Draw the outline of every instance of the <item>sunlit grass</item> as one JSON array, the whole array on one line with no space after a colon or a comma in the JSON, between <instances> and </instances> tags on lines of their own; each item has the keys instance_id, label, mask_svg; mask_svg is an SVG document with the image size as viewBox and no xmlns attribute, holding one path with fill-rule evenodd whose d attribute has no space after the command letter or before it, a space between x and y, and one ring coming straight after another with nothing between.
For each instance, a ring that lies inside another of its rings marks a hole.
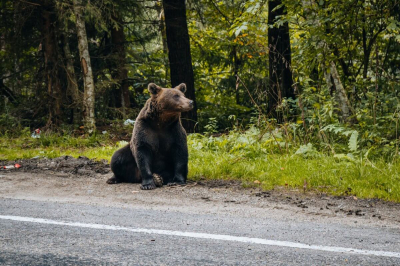
<instances>
[{"instance_id":1,"label":"sunlit grass","mask_svg":"<svg viewBox=\"0 0 400 266\"><path fill-rule=\"evenodd\" d=\"M8 160L25 159L29 159L34 157L39 156L50 158L54 158L67 155L75 157L84 156L93 159L100 160L102 159L109 160L117 147L110 147L77 148L59 148L55 147L37 148L28 149L20 150L5 148L0 148L0 160Z\"/></svg>"},{"instance_id":2,"label":"sunlit grass","mask_svg":"<svg viewBox=\"0 0 400 266\"><path fill-rule=\"evenodd\" d=\"M118 149L118 145L113 143L105 136L95 136L88 138L82 138L67 136L44 135L40 137L42 138L34 139L29 136L24 136L16 138L12 138L4 137L0 138L0 160L28 159L38 156L53 158L66 155L69 155L74 157L85 156L89 158L94 158L98 160L104 159L109 160L114 152Z\"/></svg>"},{"instance_id":3,"label":"sunlit grass","mask_svg":"<svg viewBox=\"0 0 400 266\"><path fill-rule=\"evenodd\" d=\"M311 191L328 193L334 195L354 195L360 198L378 198L387 200L400 202L400 163L392 164L388 164L384 162L375 162L375 167L368 164L356 163L336 159L332 157L324 156L317 159L306 159L296 155L267 155L256 158L239 158L225 152L215 152L191 150L190 154L189 171L190 178L195 180L200 178L215 179L238 179L250 184L257 185L259 180L261 188L268 190L272 189L277 186L282 187L303 189L305 182L307 191Z\"/></svg>"}]
</instances>

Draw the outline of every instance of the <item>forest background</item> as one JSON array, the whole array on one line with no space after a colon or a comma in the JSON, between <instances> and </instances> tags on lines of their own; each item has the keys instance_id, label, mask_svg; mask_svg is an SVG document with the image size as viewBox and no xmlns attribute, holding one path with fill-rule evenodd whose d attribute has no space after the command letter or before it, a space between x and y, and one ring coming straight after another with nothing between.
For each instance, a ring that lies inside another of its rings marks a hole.
<instances>
[{"instance_id":1,"label":"forest background","mask_svg":"<svg viewBox=\"0 0 400 266\"><path fill-rule=\"evenodd\" d=\"M171 1L123 0L114 1L0 0L0 160L32 157L37 155L51 157L67 154L109 159L112 153L129 139L132 126L124 122L134 119L148 97L147 83L154 82L167 88L185 82L188 88L187 97L196 101L196 109L182 116L182 123L189 134L190 178L237 178L250 185L269 189L279 187L400 201L399 123L400 55L400 2L396 0L306 0L302 1L232 0Z\"/></svg>"}]
</instances>

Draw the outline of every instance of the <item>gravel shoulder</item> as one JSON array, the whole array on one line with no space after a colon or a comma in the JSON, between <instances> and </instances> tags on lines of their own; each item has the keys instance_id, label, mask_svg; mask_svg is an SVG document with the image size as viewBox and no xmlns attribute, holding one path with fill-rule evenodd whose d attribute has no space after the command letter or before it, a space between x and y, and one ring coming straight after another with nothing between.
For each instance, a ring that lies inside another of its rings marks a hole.
<instances>
[{"instance_id":1,"label":"gravel shoulder","mask_svg":"<svg viewBox=\"0 0 400 266\"><path fill-rule=\"evenodd\" d=\"M237 181L214 180L194 182L189 182L187 186L169 187L165 186L152 191L141 191L138 184L121 184L109 185L105 182L111 175L107 162L96 162L83 157L76 159L67 156L53 159L35 159L12 162L0 162L0 166L18 163L23 167L18 169L8 170L0 170L0 198L7 198L40 201L78 203L111 207L175 211L185 213L231 215L256 218L268 217L288 221L314 221L320 223L332 223L345 224L357 227L366 226L400 228L400 204L373 199L366 200L353 197L336 197L286 190L261 191L257 188L245 188Z\"/></svg>"}]
</instances>

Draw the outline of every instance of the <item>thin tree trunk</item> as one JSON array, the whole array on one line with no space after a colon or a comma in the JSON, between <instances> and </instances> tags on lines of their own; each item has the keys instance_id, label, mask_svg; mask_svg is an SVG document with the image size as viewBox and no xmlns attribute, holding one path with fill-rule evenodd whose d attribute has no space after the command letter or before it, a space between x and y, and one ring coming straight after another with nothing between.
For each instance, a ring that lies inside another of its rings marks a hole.
<instances>
[{"instance_id":1,"label":"thin tree trunk","mask_svg":"<svg viewBox=\"0 0 400 266\"><path fill-rule=\"evenodd\" d=\"M363 77L365 80L368 76L368 71L371 53L372 53L372 49L378 35L381 31L382 30L378 30L378 32L374 34L373 35L373 31L369 33L371 37L370 38L368 43L367 40L367 32L365 28L366 18L365 20L365 15L364 13L363 19L363 23L364 23L362 31L363 52L364 53L363 58Z\"/></svg>"},{"instance_id":2,"label":"thin tree trunk","mask_svg":"<svg viewBox=\"0 0 400 266\"><path fill-rule=\"evenodd\" d=\"M327 83L331 83L334 85L335 91L335 98L338 104L341 111L343 120L352 124L356 123L357 119L353 116L353 112L349 101L345 90L341 82L335 63L332 61L330 64L330 75L328 75L326 75ZM330 76L331 80L332 81L328 82L329 76Z\"/></svg>"},{"instance_id":3,"label":"thin tree trunk","mask_svg":"<svg viewBox=\"0 0 400 266\"><path fill-rule=\"evenodd\" d=\"M171 77L171 83L173 87L178 85L181 83L185 83L187 87L186 97L194 101L194 107L190 112L182 113L182 124L187 132L194 132L197 119L197 109L195 97L194 78L191 56L190 49L190 44L186 18L186 11L185 0L163 0L163 5L165 18L167 41L169 53L168 52Z\"/></svg>"},{"instance_id":4,"label":"thin tree trunk","mask_svg":"<svg viewBox=\"0 0 400 266\"><path fill-rule=\"evenodd\" d=\"M51 4L52 3L45 2L43 8L42 14L43 22L43 45L45 64L45 75L47 87L47 93L49 97L48 105L49 111L49 115L46 127L56 126L60 123L61 109L62 96L60 83L58 75L58 68L57 63L58 59L57 48L56 46L58 42L57 41L55 31L55 24L56 20L54 16L54 9Z\"/></svg>"},{"instance_id":5,"label":"thin tree trunk","mask_svg":"<svg viewBox=\"0 0 400 266\"><path fill-rule=\"evenodd\" d=\"M362 31L363 53L364 51L363 62L363 78L366 79L367 77L368 71L369 59L370 53L367 48L367 34L365 29L365 25L364 24ZM363 23L365 23L365 16L364 14Z\"/></svg>"},{"instance_id":6,"label":"thin tree trunk","mask_svg":"<svg viewBox=\"0 0 400 266\"><path fill-rule=\"evenodd\" d=\"M111 33L112 45L112 52L115 56L114 61L115 59L116 65L116 78L119 83L119 90L122 110L124 119L126 118L126 108L129 108L131 106L130 99L129 90L128 75L128 71L126 67L126 63L125 56L126 58L125 45L125 36L123 27L121 19L118 17L113 17L114 20L118 21L119 27L118 29L112 27Z\"/></svg>"},{"instance_id":7,"label":"thin tree trunk","mask_svg":"<svg viewBox=\"0 0 400 266\"><path fill-rule=\"evenodd\" d=\"M378 46L377 44L375 48L376 58L375 75L375 92L373 110L373 117L374 125L376 125L377 101L378 97L378 93L379 85L378 87L379 77L378 71L379 63L379 51Z\"/></svg>"},{"instance_id":8,"label":"thin tree trunk","mask_svg":"<svg viewBox=\"0 0 400 266\"><path fill-rule=\"evenodd\" d=\"M2 95L6 97L12 104L17 103L17 100L13 91L8 88L4 83L4 80L3 75L6 73L1 73L0 76L0 95ZM0 36L0 50L2 53L6 53L6 38L7 34L6 32L2 32ZM3 26L8 29L7 21L6 16L3 16ZM6 5L6 1L2 1L2 3L1 7L5 10Z\"/></svg>"},{"instance_id":9,"label":"thin tree trunk","mask_svg":"<svg viewBox=\"0 0 400 266\"><path fill-rule=\"evenodd\" d=\"M80 123L80 119L81 119L80 113L82 109L82 102L77 82L76 75L73 62L73 58L71 53L70 50L69 41L67 36L65 32L62 36L63 38L63 49L65 57L66 63L66 70L68 86L67 90L69 95L71 96L73 103L72 105L73 109L73 123L78 124L76 123Z\"/></svg>"},{"instance_id":10,"label":"thin tree trunk","mask_svg":"<svg viewBox=\"0 0 400 266\"><path fill-rule=\"evenodd\" d=\"M159 15L159 29L161 34L161 38L163 46L163 53L166 58L168 57L168 49L166 32L165 21L164 11L163 8L162 3L161 1L156 3L157 12ZM165 79L167 80L169 76L169 70L168 59L165 59L164 66L165 64Z\"/></svg>"},{"instance_id":11,"label":"thin tree trunk","mask_svg":"<svg viewBox=\"0 0 400 266\"><path fill-rule=\"evenodd\" d=\"M240 61L237 54L237 48L235 45L232 47L233 65L233 75L232 80L234 81L235 89L235 94L236 104L240 105L240 99L238 74Z\"/></svg>"},{"instance_id":12,"label":"thin tree trunk","mask_svg":"<svg viewBox=\"0 0 400 266\"><path fill-rule=\"evenodd\" d=\"M328 61L330 73L329 74L327 69L324 69L324 76L328 87L334 95L334 101L337 105L341 111L341 116L343 121L352 124L357 123L357 119L354 115L354 112L351 106L346 92L342 83L335 64L333 61ZM317 16L310 7L313 5L314 1L302 1L304 9L304 14L306 18L311 21L315 25L321 26L322 24L319 20ZM323 50L327 54L331 53L328 44L322 40L318 40L319 42L318 48ZM321 61L321 65L324 67L325 63Z\"/></svg>"},{"instance_id":13,"label":"thin tree trunk","mask_svg":"<svg viewBox=\"0 0 400 266\"><path fill-rule=\"evenodd\" d=\"M269 1L268 20L269 27L268 32L269 58L269 79L268 110L279 122L283 122L282 112L277 112L276 109L282 102L283 98L295 98L294 88L292 87L293 83L291 68L291 52L289 30L289 26L287 22L278 27L273 27L277 17L281 16L285 14L285 7L283 6L277 9L275 8L282 4L282 0L277 0L273 1Z\"/></svg>"},{"instance_id":14,"label":"thin tree trunk","mask_svg":"<svg viewBox=\"0 0 400 266\"><path fill-rule=\"evenodd\" d=\"M16 104L17 103L17 99L14 94L4 83L4 79L0 77L0 95L2 95L6 97L12 104Z\"/></svg>"},{"instance_id":15,"label":"thin tree trunk","mask_svg":"<svg viewBox=\"0 0 400 266\"><path fill-rule=\"evenodd\" d=\"M83 9L82 5L81 0L73 0L73 5L74 11L76 18L76 24L78 40L78 47L80 56L80 60L83 74L84 86L84 91L83 104L84 110L83 114L85 122L85 131L90 134L94 133L96 129L95 122L95 114L94 110L95 102L95 92L94 83L91 64L88 46L88 44L85 23L83 16Z\"/></svg>"}]
</instances>

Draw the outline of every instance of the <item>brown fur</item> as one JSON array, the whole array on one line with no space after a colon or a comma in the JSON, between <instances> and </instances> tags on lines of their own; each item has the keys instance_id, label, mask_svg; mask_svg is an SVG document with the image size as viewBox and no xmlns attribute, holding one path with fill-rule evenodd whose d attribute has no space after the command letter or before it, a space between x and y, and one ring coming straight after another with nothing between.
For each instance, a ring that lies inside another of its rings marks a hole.
<instances>
[{"instance_id":1,"label":"brown fur","mask_svg":"<svg viewBox=\"0 0 400 266\"><path fill-rule=\"evenodd\" d=\"M142 182L142 189L155 189L155 184L153 178L155 174L160 175L164 183L185 183L187 176L187 166L188 158L186 133L181 124L180 117L181 112L190 111L193 107L193 101L185 97L186 85L182 84L172 89L159 87L155 84L151 83L148 87L151 97L147 102L137 117L130 145L119 150L113 155L111 166L114 173L114 177L109 179L108 183L129 182Z\"/></svg>"}]
</instances>

